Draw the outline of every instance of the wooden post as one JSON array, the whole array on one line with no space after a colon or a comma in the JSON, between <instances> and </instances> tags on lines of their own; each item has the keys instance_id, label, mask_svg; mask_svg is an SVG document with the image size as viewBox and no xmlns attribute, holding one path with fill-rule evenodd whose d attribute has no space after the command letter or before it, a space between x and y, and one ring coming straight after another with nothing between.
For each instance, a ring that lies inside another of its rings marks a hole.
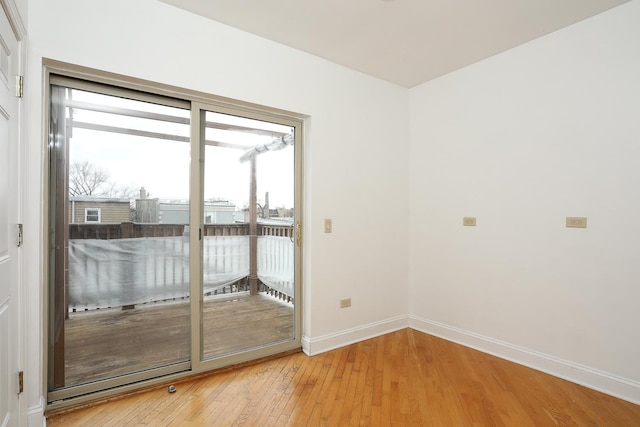
<instances>
[{"instance_id":1,"label":"wooden post","mask_svg":"<svg viewBox=\"0 0 640 427\"><path fill-rule=\"evenodd\" d=\"M250 198L249 205L250 221L249 228L250 250L250 266L249 279L250 295L257 295L258 291L257 260L257 188L256 157L255 155L251 158L250 169Z\"/></svg>"}]
</instances>

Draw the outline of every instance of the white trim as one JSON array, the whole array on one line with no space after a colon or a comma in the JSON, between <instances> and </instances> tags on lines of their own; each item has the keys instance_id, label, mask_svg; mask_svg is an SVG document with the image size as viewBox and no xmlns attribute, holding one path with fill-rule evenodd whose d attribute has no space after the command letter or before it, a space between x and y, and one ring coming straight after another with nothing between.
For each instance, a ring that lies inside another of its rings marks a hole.
<instances>
[{"instance_id":1,"label":"white trim","mask_svg":"<svg viewBox=\"0 0 640 427\"><path fill-rule=\"evenodd\" d=\"M546 354L481 335L437 322L415 316L409 316L409 327L428 334L432 335L508 360L590 388L636 404L640 404L640 382L628 379Z\"/></svg>"},{"instance_id":2,"label":"white trim","mask_svg":"<svg viewBox=\"0 0 640 427\"><path fill-rule=\"evenodd\" d=\"M44 415L44 408L41 401L38 405L29 407L27 410L27 421L28 419L27 426L41 426L46 427L46 419Z\"/></svg>"},{"instance_id":3,"label":"white trim","mask_svg":"<svg viewBox=\"0 0 640 427\"><path fill-rule=\"evenodd\" d=\"M301 344L302 350L306 355L311 356L310 350L311 340L308 336L304 335L303 335L301 339Z\"/></svg>"},{"instance_id":4,"label":"white trim","mask_svg":"<svg viewBox=\"0 0 640 427\"><path fill-rule=\"evenodd\" d=\"M86 209L85 207L84 218L84 223L101 223L101 208L93 207L87 207ZM88 221L89 211L97 210L97 214L98 218L97 221Z\"/></svg>"},{"instance_id":5,"label":"white trim","mask_svg":"<svg viewBox=\"0 0 640 427\"><path fill-rule=\"evenodd\" d=\"M27 34L26 27L17 7L15 0L0 0L0 4L4 10L16 38L20 43L24 39Z\"/></svg>"},{"instance_id":6,"label":"white trim","mask_svg":"<svg viewBox=\"0 0 640 427\"><path fill-rule=\"evenodd\" d=\"M407 315L403 315L381 321L368 324L330 334L323 335L315 338L311 338L307 336L302 336L302 344L303 352L309 356L313 356L322 353L342 347L372 338L409 327L409 319Z\"/></svg>"}]
</instances>

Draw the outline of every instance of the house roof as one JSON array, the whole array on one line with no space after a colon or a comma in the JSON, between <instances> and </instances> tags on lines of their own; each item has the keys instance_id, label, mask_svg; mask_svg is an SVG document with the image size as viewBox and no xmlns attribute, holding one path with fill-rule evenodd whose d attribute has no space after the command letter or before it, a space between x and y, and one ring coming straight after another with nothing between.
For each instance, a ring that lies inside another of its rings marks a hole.
<instances>
[{"instance_id":1,"label":"house roof","mask_svg":"<svg viewBox=\"0 0 640 427\"><path fill-rule=\"evenodd\" d=\"M131 200L124 198L109 198L103 197L81 196L73 196L69 197L69 201L80 202L108 203L125 203L129 204Z\"/></svg>"}]
</instances>

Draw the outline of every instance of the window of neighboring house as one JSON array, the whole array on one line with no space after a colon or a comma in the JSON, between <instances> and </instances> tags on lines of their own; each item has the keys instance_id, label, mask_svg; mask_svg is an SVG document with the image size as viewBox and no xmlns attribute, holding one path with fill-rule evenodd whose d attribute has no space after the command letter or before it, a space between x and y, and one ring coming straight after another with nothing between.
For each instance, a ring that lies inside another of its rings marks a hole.
<instances>
[{"instance_id":1,"label":"window of neighboring house","mask_svg":"<svg viewBox=\"0 0 640 427\"><path fill-rule=\"evenodd\" d=\"M100 223L101 221L101 209L99 208L85 208L85 223Z\"/></svg>"}]
</instances>

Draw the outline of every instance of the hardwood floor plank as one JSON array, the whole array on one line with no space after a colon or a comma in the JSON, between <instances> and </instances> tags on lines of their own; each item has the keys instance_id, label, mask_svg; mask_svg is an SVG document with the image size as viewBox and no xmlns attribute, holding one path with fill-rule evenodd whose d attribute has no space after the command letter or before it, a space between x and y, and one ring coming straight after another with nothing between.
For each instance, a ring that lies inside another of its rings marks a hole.
<instances>
[{"instance_id":1,"label":"hardwood floor plank","mask_svg":"<svg viewBox=\"0 0 640 427\"><path fill-rule=\"evenodd\" d=\"M251 399L243 411L241 417L246 425L258 425L264 417L265 410L270 414L271 405L277 393L277 390L281 388L281 384L285 370L292 360L283 358L259 367L257 374L257 379L251 388Z\"/></svg>"},{"instance_id":2,"label":"hardwood floor plank","mask_svg":"<svg viewBox=\"0 0 640 427\"><path fill-rule=\"evenodd\" d=\"M336 393L335 400L329 403L333 409L331 412L331 421L330 425L340 425L344 413L349 411L351 404L347 399L353 373L354 357L356 346L355 344L344 349L345 356L344 359L344 366Z\"/></svg>"},{"instance_id":3,"label":"hardwood floor plank","mask_svg":"<svg viewBox=\"0 0 640 427\"><path fill-rule=\"evenodd\" d=\"M298 354L287 358L287 362L280 371L277 372L277 379L264 398L260 398L260 404L255 413L255 420L259 422L267 418L272 417L278 418L284 409L291 396L290 390L294 389L293 383L296 378L296 375L300 370L306 356Z\"/></svg>"},{"instance_id":4,"label":"hardwood floor plank","mask_svg":"<svg viewBox=\"0 0 640 427\"><path fill-rule=\"evenodd\" d=\"M367 362L367 369L362 388L359 392L362 396L362 400L358 425L370 425L371 421L371 415L373 394L377 369L376 368L376 358L374 357L376 349L375 340L369 340L362 344Z\"/></svg>"},{"instance_id":5,"label":"hardwood floor plank","mask_svg":"<svg viewBox=\"0 0 640 427\"><path fill-rule=\"evenodd\" d=\"M335 404L342 381L346 365L347 351L334 351L334 356L332 364L333 369L331 375L328 375L327 382L325 382L325 389L319 397L319 401L323 403L323 405L320 416L320 419L323 425L331 425L330 421L332 414L336 412Z\"/></svg>"},{"instance_id":6,"label":"hardwood floor plank","mask_svg":"<svg viewBox=\"0 0 640 427\"><path fill-rule=\"evenodd\" d=\"M310 359L310 363L313 368L309 371L309 375L305 377L299 394L293 396L296 398L291 400L288 405L291 409L290 422L293 425L297 425L304 424L310 417L316 403L315 396L318 390L315 386L321 387L322 383L318 384L318 380L324 368L326 374L326 370L321 363L325 356Z\"/></svg>"},{"instance_id":7,"label":"hardwood floor plank","mask_svg":"<svg viewBox=\"0 0 640 427\"><path fill-rule=\"evenodd\" d=\"M361 342L356 344L353 356L352 374L345 395L345 403L343 406L343 412L340 423L343 425L359 425L360 414L361 415L363 395L361 389L364 389L364 385L366 381L366 377L368 370L368 363L366 353L362 350L366 348L365 342Z\"/></svg>"},{"instance_id":8,"label":"hardwood floor plank","mask_svg":"<svg viewBox=\"0 0 640 427\"><path fill-rule=\"evenodd\" d=\"M298 414L292 421L292 425L302 425L306 423L313 425L319 425L323 407L323 399L322 394L331 389L327 383L331 382L332 375L335 371L336 367L331 363L333 359L332 355L323 354L316 357L315 363L320 367L313 379L313 384L311 384L311 391L306 404Z\"/></svg>"},{"instance_id":9,"label":"hardwood floor plank","mask_svg":"<svg viewBox=\"0 0 640 427\"><path fill-rule=\"evenodd\" d=\"M180 383L176 392L171 394L165 389L158 389L52 417L48 421L48 426L174 426L178 427L209 426L406 426L562 426L567 425L636 427L640 425L640 406L624 401L513 363L410 329L406 329L312 357L300 353Z\"/></svg>"}]
</instances>

